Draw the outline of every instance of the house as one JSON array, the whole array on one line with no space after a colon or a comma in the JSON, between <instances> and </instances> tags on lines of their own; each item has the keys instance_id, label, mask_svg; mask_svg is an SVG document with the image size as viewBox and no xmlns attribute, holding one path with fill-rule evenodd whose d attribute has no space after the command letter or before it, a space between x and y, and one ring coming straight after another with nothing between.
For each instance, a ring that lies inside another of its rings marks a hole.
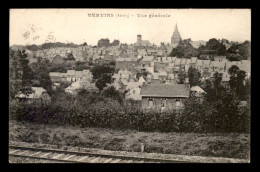
<instances>
[{"instance_id":1,"label":"house","mask_svg":"<svg viewBox=\"0 0 260 172\"><path fill-rule=\"evenodd\" d=\"M60 73L61 72L50 72L49 75L52 82L61 82Z\"/></svg>"},{"instance_id":2,"label":"house","mask_svg":"<svg viewBox=\"0 0 260 172\"><path fill-rule=\"evenodd\" d=\"M174 71L177 72L180 70L181 62L181 58L176 58L176 60L174 62Z\"/></svg>"},{"instance_id":3,"label":"house","mask_svg":"<svg viewBox=\"0 0 260 172\"><path fill-rule=\"evenodd\" d=\"M65 88L65 92L68 93L75 95L77 94L77 93L82 87L79 81L75 81L77 82L73 82L69 87Z\"/></svg>"},{"instance_id":4,"label":"house","mask_svg":"<svg viewBox=\"0 0 260 172\"><path fill-rule=\"evenodd\" d=\"M141 77L140 77L138 82L143 83L147 82L146 81L143 77L142 75Z\"/></svg>"},{"instance_id":5,"label":"house","mask_svg":"<svg viewBox=\"0 0 260 172\"><path fill-rule=\"evenodd\" d=\"M45 89L41 87L31 87L32 91L32 93L27 95L26 95L22 93L18 94L16 97L19 101L23 101L29 104L35 103L38 104L49 105L51 102L51 98Z\"/></svg>"},{"instance_id":6,"label":"house","mask_svg":"<svg viewBox=\"0 0 260 172\"><path fill-rule=\"evenodd\" d=\"M152 64L150 63L153 62L154 58L154 56L143 56L143 58L141 60L141 66L144 67L149 66L149 68Z\"/></svg>"},{"instance_id":7,"label":"house","mask_svg":"<svg viewBox=\"0 0 260 172\"><path fill-rule=\"evenodd\" d=\"M190 90L192 95L196 97L202 97L204 93L205 94L206 93L201 87L197 86L193 86L193 88L192 86Z\"/></svg>"},{"instance_id":8,"label":"house","mask_svg":"<svg viewBox=\"0 0 260 172\"><path fill-rule=\"evenodd\" d=\"M183 101L185 99L189 97L190 86L187 84L144 84L141 89L141 93L140 94L142 98L142 109L157 108L161 110L170 109L179 109L183 107L184 106Z\"/></svg>"},{"instance_id":9,"label":"house","mask_svg":"<svg viewBox=\"0 0 260 172\"><path fill-rule=\"evenodd\" d=\"M79 83L80 87L78 88L81 88L92 91L93 90L98 90L98 89L95 85L95 83L92 83L91 80L88 79L88 78L84 78L80 80Z\"/></svg>"},{"instance_id":10,"label":"house","mask_svg":"<svg viewBox=\"0 0 260 172\"><path fill-rule=\"evenodd\" d=\"M227 61L226 56L214 56L214 61L220 61L218 62L223 61Z\"/></svg>"},{"instance_id":11,"label":"house","mask_svg":"<svg viewBox=\"0 0 260 172\"><path fill-rule=\"evenodd\" d=\"M116 61L116 70L119 69L129 69L135 67L137 67L139 62L138 63L138 58L133 57L131 58L117 58Z\"/></svg>"},{"instance_id":12,"label":"house","mask_svg":"<svg viewBox=\"0 0 260 172\"><path fill-rule=\"evenodd\" d=\"M143 83L139 82L128 82L126 88L126 90L129 92L125 94L126 98L127 99L141 100L141 94L140 96L141 88L141 87Z\"/></svg>"},{"instance_id":13,"label":"house","mask_svg":"<svg viewBox=\"0 0 260 172\"><path fill-rule=\"evenodd\" d=\"M80 81L83 77L83 71L75 71L75 77L76 81Z\"/></svg>"},{"instance_id":14,"label":"house","mask_svg":"<svg viewBox=\"0 0 260 172\"><path fill-rule=\"evenodd\" d=\"M74 70L67 70L67 82L72 82L76 81L76 79L75 75L76 71Z\"/></svg>"},{"instance_id":15,"label":"house","mask_svg":"<svg viewBox=\"0 0 260 172\"><path fill-rule=\"evenodd\" d=\"M191 59L190 66L194 68L195 68L197 61L198 60L197 57L191 57Z\"/></svg>"}]
</instances>

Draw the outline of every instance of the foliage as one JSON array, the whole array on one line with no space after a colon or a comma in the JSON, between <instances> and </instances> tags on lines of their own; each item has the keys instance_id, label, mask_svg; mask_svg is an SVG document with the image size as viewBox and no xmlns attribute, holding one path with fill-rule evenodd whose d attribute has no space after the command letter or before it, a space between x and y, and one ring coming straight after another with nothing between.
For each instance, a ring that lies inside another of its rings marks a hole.
<instances>
[{"instance_id":1,"label":"foliage","mask_svg":"<svg viewBox=\"0 0 260 172\"><path fill-rule=\"evenodd\" d=\"M119 40L115 40L109 45L112 46L117 46L121 43L120 42Z\"/></svg>"},{"instance_id":2,"label":"foliage","mask_svg":"<svg viewBox=\"0 0 260 172\"><path fill-rule=\"evenodd\" d=\"M107 39L100 39L97 44L98 47L106 47L113 46L117 46L121 43L120 42L119 40L115 40L111 43L110 44L110 40L106 38Z\"/></svg>"},{"instance_id":3,"label":"foliage","mask_svg":"<svg viewBox=\"0 0 260 172\"><path fill-rule=\"evenodd\" d=\"M245 60L250 58L251 54L251 43L249 41L245 41L245 42L241 44L237 43L232 43L232 44L227 51L227 53L231 54L230 56L229 54L227 58L231 60L237 58L235 59L241 60Z\"/></svg>"},{"instance_id":4,"label":"foliage","mask_svg":"<svg viewBox=\"0 0 260 172\"><path fill-rule=\"evenodd\" d=\"M109 98L114 98L112 99L118 100L119 103L122 103L123 101L124 96L117 90L116 89L114 86L111 86L107 88L102 91L102 95Z\"/></svg>"},{"instance_id":5,"label":"foliage","mask_svg":"<svg viewBox=\"0 0 260 172\"><path fill-rule=\"evenodd\" d=\"M95 85L96 83L96 87L100 90L104 90L102 89L108 85L106 84L109 84L113 82L112 74L106 73L105 73L101 75L100 78L97 79Z\"/></svg>"},{"instance_id":6,"label":"foliage","mask_svg":"<svg viewBox=\"0 0 260 172\"><path fill-rule=\"evenodd\" d=\"M78 45L73 43L66 43L68 44L59 42L51 43L52 42L48 43L45 43L39 46L41 49L47 49L61 47L67 47L74 48L78 47Z\"/></svg>"},{"instance_id":7,"label":"foliage","mask_svg":"<svg viewBox=\"0 0 260 172\"><path fill-rule=\"evenodd\" d=\"M169 56L175 56L179 57L190 58L198 55L198 51L194 48L193 47L190 42L191 42L191 39L185 39L181 41L179 45L175 48L173 48L173 49Z\"/></svg>"},{"instance_id":8,"label":"foliage","mask_svg":"<svg viewBox=\"0 0 260 172\"><path fill-rule=\"evenodd\" d=\"M10 49L9 54L10 64L9 68L10 72L9 74L10 82L10 98L12 98L20 92L24 94L28 94L32 92L31 88L33 76L33 72L32 71L29 67L28 65L29 61L27 58L27 55L24 50L20 51L21 50L15 51L14 51Z\"/></svg>"},{"instance_id":9,"label":"foliage","mask_svg":"<svg viewBox=\"0 0 260 172\"><path fill-rule=\"evenodd\" d=\"M237 93L240 97L240 99L245 99L246 94L246 72L241 70L237 66L233 65L228 69L228 73L232 76L230 76L229 84L231 89ZM247 85L248 88L250 86L248 85ZM249 84L248 82L247 84Z\"/></svg>"},{"instance_id":10,"label":"foliage","mask_svg":"<svg viewBox=\"0 0 260 172\"><path fill-rule=\"evenodd\" d=\"M34 45L27 45L26 48L27 49L31 51L35 51L39 50L39 47L37 45L33 44Z\"/></svg>"},{"instance_id":11,"label":"foliage","mask_svg":"<svg viewBox=\"0 0 260 172\"><path fill-rule=\"evenodd\" d=\"M100 89L98 90L103 90L103 88L107 86L108 83L112 83L113 81L113 80L112 76L115 70L116 69L109 67L111 66L103 65L98 65L94 66L91 70L91 71L93 75L93 79L97 80L96 81L96 87Z\"/></svg>"},{"instance_id":12,"label":"foliage","mask_svg":"<svg viewBox=\"0 0 260 172\"><path fill-rule=\"evenodd\" d=\"M110 40L108 39L100 39L97 44L98 47L108 47L110 44Z\"/></svg>"},{"instance_id":13,"label":"foliage","mask_svg":"<svg viewBox=\"0 0 260 172\"><path fill-rule=\"evenodd\" d=\"M185 79L187 76L185 71L179 71L178 76L178 84L184 84L185 80Z\"/></svg>"},{"instance_id":14,"label":"foliage","mask_svg":"<svg viewBox=\"0 0 260 172\"><path fill-rule=\"evenodd\" d=\"M201 74L197 69L190 67L188 70L188 74L189 82L191 87L194 86L200 85L200 80Z\"/></svg>"}]
</instances>

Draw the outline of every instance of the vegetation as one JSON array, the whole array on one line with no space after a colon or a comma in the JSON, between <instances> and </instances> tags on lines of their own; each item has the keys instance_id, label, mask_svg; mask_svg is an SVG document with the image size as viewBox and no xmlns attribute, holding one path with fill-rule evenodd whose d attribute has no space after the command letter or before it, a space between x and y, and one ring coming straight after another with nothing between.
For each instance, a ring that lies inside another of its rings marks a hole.
<instances>
[{"instance_id":1,"label":"vegetation","mask_svg":"<svg viewBox=\"0 0 260 172\"><path fill-rule=\"evenodd\" d=\"M115 70L116 69L109 67L111 66L103 65L98 65L94 66L91 70L91 71L93 75L93 79L97 80L96 81L95 83L97 88L100 90L104 90L102 89L108 85L106 84L109 84L113 82L113 80L112 76Z\"/></svg>"},{"instance_id":2,"label":"vegetation","mask_svg":"<svg viewBox=\"0 0 260 172\"><path fill-rule=\"evenodd\" d=\"M191 87L194 86L200 85L200 82L201 74L197 69L190 67L188 70L188 74L189 82Z\"/></svg>"},{"instance_id":3,"label":"vegetation","mask_svg":"<svg viewBox=\"0 0 260 172\"><path fill-rule=\"evenodd\" d=\"M249 80L246 81L246 72L241 70L237 66L233 65L228 70L229 74L231 75L230 78L229 84L231 89L236 92L240 99L246 100L248 98L246 98L248 94L247 90L249 90Z\"/></svg>"},{"instance_id":4,"label":"vegetation","mask_svg":"<svg viewBox=\"0 0 260 172\"><path fill-rule=\"evenodd\" d=\"M100 39L97 44L98 47L106 47L113 46L117 46L121 43L120 42L119 40L115 40L111 43L110 44L110 40L106 38L107 39Z\"/></svg>"},{"instance_id":5,"label":"vegetation","mask_svg":"<svg viewBox=\"0 0 260 172\"><path fill-rule=\"evenodd\" d=\"M198 56L198 51L194 48L193 47L190 42L191 42L191 39L185 39L181 41L179 45L175 48L173 48L173 49L169 56L174 56L175 58L175 56L179 58L183 57L186 58L190 58L196 56Z\"/></svg>"},{"instance_id":6,"label":"vegetation","mask_svg":"<svg viewBox=\"0 0 260 172\"><path fill-rule=\"evenodd\" d=\"M10 97L11 99L20 92L24 94L28 94L32 91L31 88L33 76L33 74L32 70L28 67L29 60L27 60L27 55L24 50L20 51L21 50L15 51L11 50L9 51L10 67L10 71L9 75L10 81Z\"/></svg>"},{"instance_id":7,"label":"vegetation","mask_svg":"<svg viewBox=\"0 0 260 172\"><path fill-rule=\"evenodd\" d=\"M143 131L174 132L197 132L201 133L218 132L249 132L250 108L249 104L245 107L240 107L238 98L234 92L217 85L216 81L216 89L213 83L212 86L208 86L208 90L210 96L206 96L204 101L201 102L193 96L184 101L185 109L179 112L173 111L160 112L155 110L145 111L140 110L140 102L122 99L123 95L117 91L112 87L105 89L101 92L91 92L84 90L80 91L76 97L68 95L63 90L57 90L52 94L56 96L52 104L48 106L34 105L28 105L19 103L10 107L10 119L14 119L20 121L25 121L42 124L46 124L67 125L83 127L92 127L116 129L133 129L139 131Z\"/></svg>"}]
</instances>

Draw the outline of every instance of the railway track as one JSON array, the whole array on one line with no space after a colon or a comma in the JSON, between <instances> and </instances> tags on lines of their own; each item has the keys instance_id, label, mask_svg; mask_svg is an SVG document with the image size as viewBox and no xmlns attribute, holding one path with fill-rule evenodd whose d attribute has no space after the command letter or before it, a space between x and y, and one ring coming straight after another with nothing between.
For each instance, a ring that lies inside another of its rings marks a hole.
<instances>
[{"instance_id":1,"label":"railway track","mask_svg":"<svg viewBox=\"0 0 260 172\"><path fill-rule=\"evenodd\" d=\"M38 148L19 146L9 146L9 156L20 157L38 159L49 160L61 162L72 163L188 163L190 162L168 159L167 159L145 158L143 157L136 157L117 155L112 155L97 153L85 152L71 151L55 149Z\"/></svg>"}]
</instances>

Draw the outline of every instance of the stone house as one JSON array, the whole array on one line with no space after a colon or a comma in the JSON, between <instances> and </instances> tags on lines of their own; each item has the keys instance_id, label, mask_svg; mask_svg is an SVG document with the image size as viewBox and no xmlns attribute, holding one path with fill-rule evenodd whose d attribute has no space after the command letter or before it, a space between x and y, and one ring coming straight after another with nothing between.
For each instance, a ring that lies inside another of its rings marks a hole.
<instances>
[{"instance_id":1,"label":"stone house","mask_svg":"<svg viewBox=\"0 0 260 172\"><path fill-rule=\"evenodd\" d=\"M18 97L18 101L22 101L27 103L30 104L38 104L49 105L51 102L51 98L45 89L41 87L31 87L32 89L32 93L27 95L25 95L21 93L16 96L17 99Z\"/></svg>"},{"instance_id":2,"label":"stone house","mask_svg":"<svg viewBox=\"0 0 260 172\"><path fill-rule=\"evenodd\" d=\"M155 108L163 110L170 109L179 109L183 107L184 106L183 101L185 99L189 97L190 86L187 84L144 84L142 88L141 87L141 92L140 94L142 98L142 109L146 109Z\"/></svg>"}]
</instances>

